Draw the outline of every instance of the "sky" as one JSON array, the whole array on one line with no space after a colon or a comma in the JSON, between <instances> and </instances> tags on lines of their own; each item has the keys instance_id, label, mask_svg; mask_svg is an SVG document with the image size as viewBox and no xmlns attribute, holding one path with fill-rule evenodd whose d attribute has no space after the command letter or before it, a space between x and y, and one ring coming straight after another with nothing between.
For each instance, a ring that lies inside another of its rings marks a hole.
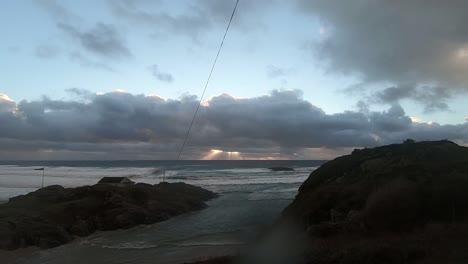
<instances>
[{"instance_id":1,"label":"sky","mask_svg":"<svg viewBox=\"0 0 468 264\"><path fill-rule=\"evenodd\" d=\"M405 139L426 140L448 139L464 145L468 144L468 16L468 2L462 0L440 1L413 0L409 1L267 0L240 0L237 10L193 127L181 157L186 159L328 159L361 148L401 142ZM81 0L19 0L0 1L0 160L27 159L176 159L198 103L236 0Z\"/></svg>"}]
</instances>

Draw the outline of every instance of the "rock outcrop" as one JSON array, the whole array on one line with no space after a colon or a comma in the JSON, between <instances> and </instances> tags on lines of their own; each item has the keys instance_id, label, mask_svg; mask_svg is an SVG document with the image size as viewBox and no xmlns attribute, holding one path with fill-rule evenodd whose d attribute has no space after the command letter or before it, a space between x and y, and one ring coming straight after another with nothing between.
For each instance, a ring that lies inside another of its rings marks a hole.
<instances>
[{"instance_id":1,"label":"rock outcrop","mask_svg":"<svg viewBox=\"0 0 468 264\"><path fill-rule=\"evenodd\" d=\"M61 245L70 241L76 236L87 236L98 230L105 230L126 229L141 224L149 224L165 220L175 215L207 207L205 201L217 197L215 193L201 188L182 183L163 183L152 185L139 183L134 185L124 186L114 186L100 184L75 188L66 188L56 185L43 188L31 193L11 198L8 203L0 205L0 249L14 250L21 247L36 246L43 248L49 248Z\"/></svg>"},{"instance_id":2,"label":"rock outcrop","mask_svg":"<svg viewBox=\"0 0 468 264\"><path fill-rule=\"evenodd\" d=\"M468 256L463 249L468 242L468 164L468 149L446 140L441 141L425 142L407 141L403 143L368 149L355 150L351 155L343 156L326 163L312 173L302 185L296 198L282 213L282 221L295 223L310 239L311 254L307 260L311 263L411 263L428 259L436 260L449 259L455 263L462 263L468 260Z\"/></svg>"},{"instance_id":3,"label":"rock outcrop","mask_svg":"<svg viewBox=\"0 0 468 264\"><path fill-rule=\"evenodd\" d=\"M293 202L284 212L284 216L291 216L299 220L305 229L311 225L323 222L330 221L330 212L334 210L347 214L352 211L355 216L356 211L360 212L366 225L370 228L396 229L403 228L410 228L414 225L423 224L429 221L466 221L468 214L468 193L465 188L468 188L468 148L459 146L449 141L409 143L391 145L369 149L356 150L350 155L340 157L325 164L313 172L300 188L297 196ZM401 221L401 225L396 223L389 224L389 216L395 221Z\"/></svg>"},{"instance_id":4,"label":"rock outcrop","mask_svg":"<svg viewBox=\"0 0 468 264\"><path fill-rule=\"evenodd\" d=\"M275 167L270 167L269 169L272 171L294 171L294 168L283 166L277 166Z\"/></svg>"}]
</instances>

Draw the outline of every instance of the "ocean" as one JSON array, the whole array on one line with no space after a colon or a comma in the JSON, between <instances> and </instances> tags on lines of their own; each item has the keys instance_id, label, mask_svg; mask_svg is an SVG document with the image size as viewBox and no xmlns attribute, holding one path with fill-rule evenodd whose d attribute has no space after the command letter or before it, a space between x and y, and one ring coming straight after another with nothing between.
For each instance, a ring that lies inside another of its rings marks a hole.
<instances>
[{"instance_id":1,"label":"ocean","mask_svg":"<svg viewBox=\"0 0 468 264\"><path fill-rule=\"evenodd\" d=\"M269 227L295 196L300 185L308 177L310 173L325 161L315 160L267 161L219 160L204 161L144 161L0 161L0 201L6 201L11 197L39 189L42 183L42 172L33 169L45 168L44 186L56 184L68 187L96 184L103 176L125 176L136 182L155 184L163 181L163 174L167 182L183 182L199 186L220 193L220 197L208 202L209 208L182 215L157 224L136 227L131 229L106 232L98 232L88 237L78 239L71 243L57 248L37 252L18 261L18 263L182 263L207 257L234 254L238 253L261 232ZM294 168L294 171L273 172L267 168L274 166L286 166Z\"/></svg>"}]
</instances>

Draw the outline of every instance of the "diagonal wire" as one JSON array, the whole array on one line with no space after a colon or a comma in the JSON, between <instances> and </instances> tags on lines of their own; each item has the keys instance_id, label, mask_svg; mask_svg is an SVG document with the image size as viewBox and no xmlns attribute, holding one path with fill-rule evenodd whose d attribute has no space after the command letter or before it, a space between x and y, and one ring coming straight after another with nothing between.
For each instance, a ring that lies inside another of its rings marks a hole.
<instances>
[{"instance_id":1,"label":"diagonal wire","mask_svg":"<svg viewBox=\"0 0 468 264\"><path fill-rule=\"evenodd\" d=\"M196 110L192 119L186 135L185 136L183 143L178 153L177 160L177 162L180 158L189 136L192 128L200 107L206 91L210 81L221 51L226 37L230 27L232 21L238 6L239 0L237 0L232 13L228 24L221 42L219 48L212 66L201 96L198 104Z\"/></svg>"}]
</instances>

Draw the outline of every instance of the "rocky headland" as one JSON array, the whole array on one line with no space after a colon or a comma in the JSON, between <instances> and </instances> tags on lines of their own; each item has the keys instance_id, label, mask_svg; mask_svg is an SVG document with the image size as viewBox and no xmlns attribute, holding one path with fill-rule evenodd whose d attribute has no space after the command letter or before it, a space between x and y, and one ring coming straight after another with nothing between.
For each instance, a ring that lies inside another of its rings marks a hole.
<instances>
[{"instance_id":1,"label":"rocky headland","mask_svg":"<svg viewBox=\"0 0 468 264\"><path fill-rule=\"evenodd\" d=\"M468 148L460 146L450 141L415 142L410 139L401 144L397 144L368 149L355 150L352 154L340 157L328 162L313 172L300 188L295 200L284 210L280 222L292 224L300 230L298 234L292 234L291 240L301 237L302 254L300 263L459 263L468 263L468 254L466 248L468 241Z\"/></svg>"},{"instance_id":2,"label":"rocky headland","mask_svg":"<svg viewBox=\"0 0 468 264\"><path fill-rule=\"evenodd\" d=\"M198 210L206 207L205 201L218 197L215 193L198 187L182 183L162 183L153 185L138 183L133 185L119 186L101 184L72 188L65 188L57 185L49 186L28 194L11 198L8 203L0 204L0 249L13 250L23 247L36 246L44 249L58 246L71 241L76 237L87 236L98 230L107 230L126 229L141 224L149 224L165 220L171 217L194 210Z\"/></svg>"}]
</instances>

